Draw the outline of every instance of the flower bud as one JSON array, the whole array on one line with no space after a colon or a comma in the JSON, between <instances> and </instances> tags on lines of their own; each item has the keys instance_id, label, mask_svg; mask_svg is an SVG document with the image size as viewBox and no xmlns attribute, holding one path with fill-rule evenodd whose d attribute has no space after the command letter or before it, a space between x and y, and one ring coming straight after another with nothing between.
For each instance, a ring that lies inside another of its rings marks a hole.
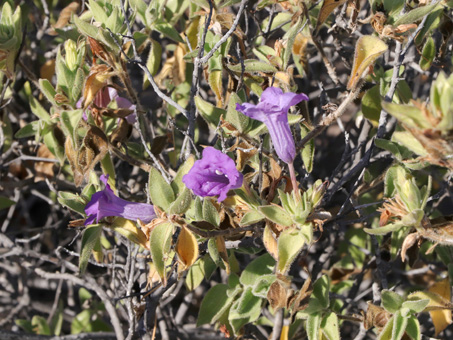
<instances>
[{"instance_id":1,"label":"flower bud","mask_svg":"<svg viewBox=\"0 0 453 340\"><path fill-rule=\"evenodd\" d=\"M65 58L67 67L71 70L69 71L73 71L78 67L77 58L77 46L76 44L73 40L69 39L65 42L65 46L66 56Z\"/></svg>"}]
</instances>

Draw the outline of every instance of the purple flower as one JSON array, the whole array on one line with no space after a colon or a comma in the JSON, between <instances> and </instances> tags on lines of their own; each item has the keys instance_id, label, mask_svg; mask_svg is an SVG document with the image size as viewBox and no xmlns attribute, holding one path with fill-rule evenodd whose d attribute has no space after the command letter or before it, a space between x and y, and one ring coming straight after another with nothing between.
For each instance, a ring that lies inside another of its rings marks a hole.
<instances>
[{"instance_id":1,"label":"purple flower","mask_svg":"<svg viewBox=\"0 0 453 340\"><path fill-rule=\"evenodd\" d=\"M308 96L302 93L298 94L290 92L284 93L280 88L270 87L263 91L260 101L257 105L246 103L242 104L236 103L236 110L251 118L262 122L267 126L278 157L288 164L293 162L296 152L295 143L288 122L288 111L291 106L295 105L304 100L308 100Z\"/></svg>"},{"instance_id":2,"label":"purple flower","mask_svg":"<svg viewBox=\"0 0 453 340\"><path fill-rule=\"evenodd\" d=\"M218 201L222 201L226 199L229 190L241 187L243 179L243 175L237 170L234 161L220 151L212 147L208 147L203 150L202 159L196 161L188 173L183 177L183 181L187 187L192 190L195 194L202 197L219 195Z\"/></svg>"},{"instance_id":3,"label":"purple flower","mask_svg":"<svg viewBox=\"0 0 453 340\"><path fill-rule=\"evenodd\" d=\"M102 218L112 216L118 216L126 219L133 220L139 219L145 223L148 223L156 217L153 205L148 204L131 202L120 198L114 194L107 182L109 176L102 175L100 178L105 185L105 190L99 191L92 195L91 200L85 207L85 212L88 216L85 222L85 225L93 224L95 221L99 222Z\"/></svg>"}]
</instances>

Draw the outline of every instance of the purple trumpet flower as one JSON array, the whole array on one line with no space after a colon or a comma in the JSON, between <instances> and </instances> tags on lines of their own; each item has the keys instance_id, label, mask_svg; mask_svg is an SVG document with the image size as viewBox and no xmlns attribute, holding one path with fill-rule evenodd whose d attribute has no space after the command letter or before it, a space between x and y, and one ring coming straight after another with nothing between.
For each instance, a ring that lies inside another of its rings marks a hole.
<instances>
[{"instance_id":1,"label":"purple trumpet flower","mask_svg":"<svg viewBox=\"0 0 453 340\"><path fill-rule=\"evenodd\" d=\"M211 196L215 196L219 195L218 200L219 202L225 200L230 189L236 189L242 186L243 175L236 169L235 162L229 157L213 147L208 147L203 150L202 159L196 161L188 173L183 177L183 181L187 187L193 191L198 196L204 197Z\"/></svg>"},{"instance_id":2,"label":"purple trumpet flower","mask_svg":"<svg viewBox=\"0 0 453 340\"><path fill-rule=\"evenodd\" d=\"M295 105L304 100L309 100L308 96L302 93L298 94L290 92L284 93L280 88L270 87L263 91L260 101L257 105L246 103L242 104L236 103L236 110L253 119L263 122L267 127L277 154L280 159L289 164L293 162L296 154L295 144L288 121L288 111L291 106Z\"/></svg>"},{"instance_id":3,"label":"purple trumpet flower","mask_svg":"<svg viewBox=\"0 0 453 340\"><path fill-rule=\"evenodd\" d=\"M85 225L93 224L95 221L99 222L103 217L116 216L131 220L135 220L139 219L145 223L151 222L156 216L153 205L142 203L129 202L129 201L122 199L115 195L107 182L108 180L108 176L102 175L100 178L105 185L105 189L97 192L92 195L91 200L85 207L85 212L88 216L85 222Z\"/></svg>"}]
</instances>

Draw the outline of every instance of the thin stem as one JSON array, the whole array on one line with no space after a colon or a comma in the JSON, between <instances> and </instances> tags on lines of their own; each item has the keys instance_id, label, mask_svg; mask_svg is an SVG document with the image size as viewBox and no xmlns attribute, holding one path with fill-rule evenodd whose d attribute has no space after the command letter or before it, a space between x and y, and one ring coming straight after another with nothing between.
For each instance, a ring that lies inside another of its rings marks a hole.
<instances>
[{"instance_id":1,"label":"thin stem","mask_svg":"<svg viewBox=\"0 0 453 340\"><path fill-rule=\"evenodd\" d=\"M298 186L294 165L294 163L292 162L287 164L289 169L292 186L297 198L300 198L300 192Z\"/></svg>"}]
</instances>

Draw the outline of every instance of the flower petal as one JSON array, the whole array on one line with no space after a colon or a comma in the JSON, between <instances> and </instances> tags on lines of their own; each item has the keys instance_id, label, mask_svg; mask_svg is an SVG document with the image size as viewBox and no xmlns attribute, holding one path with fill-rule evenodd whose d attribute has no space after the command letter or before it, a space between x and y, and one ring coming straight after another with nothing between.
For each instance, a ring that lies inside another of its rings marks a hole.
<instances>
[{"instance_id":1,"label":"flower petal","mask_svg":"<svg viewBox=\"0 0 453 340\"><path fill-rule=\"evenodd\" d=\"M279 158L285 162L290 164L294 160L296 153L295 143L291 132L287 117L287 115L283 116L272 116L266 124L267 127L276 152Z\"/></svg>"},{"instance_id":2,"label":"flower petal","mask_svg":"<svg viewBox=\"0 0 453 340\"><path fill-rule=\"evenodd\" d=\"M242 185L243 176L238 171L233 160L225 154L218 150L212 147L208 147L203 150L202 159L196 161L188 173L182 178L187 188L191 189L195 195L202 197L213 196L219 195L218 201L224 201L229 190L237 188Z\"/></svg>"}]
</instances>

